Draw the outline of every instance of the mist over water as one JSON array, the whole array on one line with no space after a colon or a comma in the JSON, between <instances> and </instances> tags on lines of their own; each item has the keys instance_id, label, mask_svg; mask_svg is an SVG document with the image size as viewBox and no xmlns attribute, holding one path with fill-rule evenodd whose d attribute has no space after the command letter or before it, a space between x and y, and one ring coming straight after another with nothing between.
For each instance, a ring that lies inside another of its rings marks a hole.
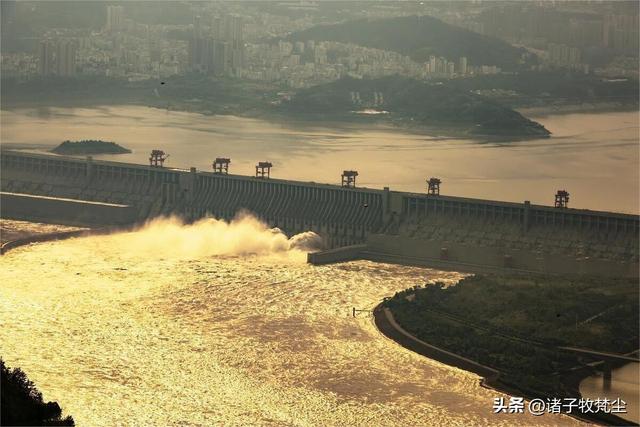
<instances>
[{"instance_id":1,"label":"mist over water","mask_svg":"<svg viewBox=\"0 0 640 427\"><path fill-rule=\"evenodd\" d=\"M229 222L209 217L201 219L191 224L186 224L179 217L157 218L150 221L141 228L132 233L119 233L113 236L114 243L119 245L123 254L141 256L172 258L183 260L215 256L239 256L254 255L287 257L302 262L306 260L306 250L319 249L322 245L321 238L314 232L306 232L289 238L279 229L270 227L247 212L239 214Z\"/></svg>"},{"instance_id":2,"label":"mist over water","mask_svg":"<svg viewBox=\"0 0 640 427\"><path fill-rule=\"evenodd\" d=\"M314 267L303 262L304 251L295 248L295 240L306 240L306 235L291 239L246 215L228 223L207 219L186 226L175 219L156 220L133 232L70 239L17 248L0 258L0 334L1 352L8 365L22 367L48 400L55 400L82 426L128 424L141 425L460 425L575 424L568 417L532 417L520 414L492 415L492 399L500 393L482 388L476 375L433 361L406 350L379 334L367 313L352 318L351 308L371 309L385 297L408 287L440 280L453 284L463 276L457 273L363 262Z\"/></svg>"}]
</instances>

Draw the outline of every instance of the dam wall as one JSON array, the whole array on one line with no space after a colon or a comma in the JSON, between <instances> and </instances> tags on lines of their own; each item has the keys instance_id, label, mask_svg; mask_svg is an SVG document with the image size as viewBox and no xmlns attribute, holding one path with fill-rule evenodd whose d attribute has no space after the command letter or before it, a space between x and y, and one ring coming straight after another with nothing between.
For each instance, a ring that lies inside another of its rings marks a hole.
<instances>
[{"instance_id":1,"label":"dam wall","mask_svg":"<svg viewBox=\"0 0 640 427\"><path fill-rule=\"evenodd\" d=\"M292 181L200 172L195 169L174 169L44 154L3 150L1 157L1 191L135 206L137 222L156 216L177 214L191 220L209 215L230 220L240 211L250 211L272 227L277 227L289 234L312 230L324 237L326 246L333 247L363 243L369 233L379 230L383 225L384 200L383 191Z\"/></svg>"},{"instance_id":2,"label":"dam wall","mask_svg":"<svg viewBox=\"0 0 640 427\"><path fill-rule=\"evenodd\" d=\"M447 196L393 191L389 189L350 188L326 184L215 173L206 171L151 166L11 150L1 150L1 190L7 192L131 206L133 221L139 222L160 215L180 215L191 221L208 215L229 220L243 210L251 212L271 226L280 228L289 235L310 230L321 235L327 248L367 244L369 252L395 260L398 256L426 260L437 260L441 263L468 263L494 268L507 268L536 271L579 272L603 271L624 273L637 270L640 221L637 215L537 205ZM318 256L318 261L340 255L333 254L327 257Z\"/></svg>"},{"instance_id":3,"label":"dam wall","mask_svg":"<svg viewBox=\"0 0 640 427\"><path fill-rule=\"evenodd\" d=\"M359 245L354 245L336 248L318 252L312 252L307 254L307 262L315 265L319 265L356 260L363 258L363 252L367 249L367 245L363 244Z\"/></svg>"},{"instance_id":4,"label":"dam wall","mask_svg":"<svg viewBox=\"0 0 640 427\"><path fill-rule=\"evenodd\" d=\"M53 222L64 225L89 226L120 225L130 224L134 222L136 215L135 209L131 206L97 202L90 202L82 200L66 199L26 194L0 192L0 217L12 219Z\"/></svg>"},{"instance_id":5,"label":"dam wall","mask_svg":"<svg viewBox=\"0 0 640 427\"><path fill-rule=\"evenodd\" d=\"M548 250L538 250L540 251L490 246L470 245L448 241L433 241L403 236L371 235L366 245L366 249L359 251L360 258L381 262L391 262L449 270L477 273L507 271L562 275L590 275L612 277L638 277L640 265L637 260L607 259L552 252Z\"/></svg>"}]
</instances>

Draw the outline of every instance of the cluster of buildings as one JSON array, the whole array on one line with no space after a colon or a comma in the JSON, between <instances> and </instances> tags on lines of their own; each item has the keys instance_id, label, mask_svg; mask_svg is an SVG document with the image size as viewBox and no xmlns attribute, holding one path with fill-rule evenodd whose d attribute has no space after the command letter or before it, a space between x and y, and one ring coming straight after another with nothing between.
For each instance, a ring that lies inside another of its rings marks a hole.
<instances>
[{"instance_id":1,"label":"cluster of buildings","mask_svg":"<svg viewBox=\"0 0 640 427\"><path fill-rule=\"evenodd\" d=\"M71 77L76 75L76 66L77 46L75 40L62 38L55 41L47 39L40 42L39 46L37 67L38 75L47 76L55 75L65 77Z\"/></svg>"},{"instance_id":2,"label":"cluster of buildings","mask_svg":"<svg viewBox=\"0 0 640 427\"><path fill-rule=\"evenodd\" d=\"M27 55L3 55L3 70L5 74L28 78L33 75L70 77L78 75L97 75L138 80L190 73L198 73L219 77L233 77L256 81L273 82L292 88L299 88L332 81L344 76L376 78L396 74L421 79L462 77L477 74L499 73L499 68L489 65L471 66L465 57L453 59L431 56L427 62L419 63L399 53L344 43L316 41L287 41L277 37L265 42L247 41L245 33L252 34L252 39L265 39L270 33L258 33L256 26L266 29L279 28L279 24L262 26L269 21L269 17L242 17L237 14L210 14L196 15L191 25L153 25L141 24L127 18L125 6L107 6L105 26L101 31L88 33L59 30L51 31L40 41L38 55L31 58ZM171 37L178 33L183 37Z\"/></svg>"},{"instance_id":3,"label":"cluster of buildings","mask_svg":"<svg viewBox=\"0 0 640 427\"><path fill-rule=\"evenodd\" d=\"M196 16L194 20L193 31L188 43L188 67L190 71L212 74L216 76L227 76L231 75L240 77L245 66L245 54L244 29L242 17L235 15L228 15L223 17L213 17L208 26L204 24L201 16Z\"/></svg>"},{"instance_id":4,"label":"cluster of buildings","mask_svg":"<svg viewBox=\"0 0 640 427\"><path fill-rule=\"evenodd\" d=\"M375 78L395 74L421 79L442 78L459 78L476 75L501 73L500 67L490 64L471 64L466 57L430 56L425 62L417 62L402 54L345 43L314 41L286 41L288 33L318 24L310 15L284 16L267 13L262 10L246 11L240 3L218 4L211 2L193 11L193 22L189 24L142 24L127 16L127 5L111 5L106 7L106 22L101 30L53 29L44 34L34 53L2 53L2 75L27 79L36 75L70 77L78 75L99 75L137 80L192 73L278 83L286 87L297 88L326 82L345 76ZM446 21L486 35L494 36L531 48L543 61L542 69L559 67L589 72L589 50L596 47L629 56L638 52L638 15L612 10L608 13L559 11L545 3L515 3L505 2L493 7L473 9L438 16ZM625 73L628 61L616 61L615 73ZM375 13L398 15L401 10L373 9Z\"/></svg>"},{"instance_id":5,"label":"cluster of buildings","mask_svg":"<svg viewBox=\"0 0 640 427\"><path fill-rule=\"evenodd\" d=\"M558 44L550 43L548 46L548 55L547 59L548 63L554 66L564 68L568 68L576 70L581 70L588 74L589 68L588 64L582 63L582 53L579 48L570 46L563 44Z\"/></svg>"},{"instance_id":6,"label":"cluster of buildings","mask_svg":"<svg viewBox=\"0 0 640 427\"><path fill-rule=\"evenodd\" d=\"M290 42L281 40L277 43L247 44L247 68L242 72L242 77L252 80L280 81L292 88L297 88L326 82L345 76L357 78L377 78L392 75L400 75L420 79L443 78L456 78L482 74L494 74L500 72L500 67L485 65L471 66L466 57L461 57L454 61L443 57L430 56L427 62L417 62L407 56L395 52L365 47L348 43L307 40Z\"/></svg>"},{"instance_id":7,"label":"cluster of buildings","mask_svg":"<svg viewBox=\"0 0 640 427\"><path fill-rule=\"evenodd\" d=\"M489 8L478 7L465 13L444 13L439 17L447 22L481 34L501 38L511 43L531 48L543 59L543 68L565 68L589 72L592 65L605 55L623 57L637 57L640 47L639 16L636 2L581 2L577 1L563 2L533 1L523 2L502 1Z\"/></svg>"}]
</instances>

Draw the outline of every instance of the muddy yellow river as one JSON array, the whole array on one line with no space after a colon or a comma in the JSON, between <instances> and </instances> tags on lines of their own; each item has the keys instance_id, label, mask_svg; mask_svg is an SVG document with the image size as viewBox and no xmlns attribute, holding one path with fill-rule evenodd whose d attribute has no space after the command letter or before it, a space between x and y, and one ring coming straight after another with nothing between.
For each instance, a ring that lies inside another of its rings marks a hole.
<instances>
[{"instance_id":1,"label":"muddy yellow river","mask_svg":"<svg viewBox=\"0 0 640 427\"><path fill-rule=\"evenodd\" d=\"M351 308L369 309L398 290L436 280L455 282L461 275L425 269L359 262L321 267L306 265L304 252L295 248L283 234L266 229L254 219L246 218L230 224L208 220L187 227L170 220L159 221L136 232L73 239L21 247L0 258L0 354L9 365L23 368L48 400L55 400L82 426L117 425L319 425L416 426L454 425L575 424L567 417L492 414L492 399L501 394L481 387L476 375L418 356L380 335L368 316L351 317Z\"/></svg>"}]
</instances>

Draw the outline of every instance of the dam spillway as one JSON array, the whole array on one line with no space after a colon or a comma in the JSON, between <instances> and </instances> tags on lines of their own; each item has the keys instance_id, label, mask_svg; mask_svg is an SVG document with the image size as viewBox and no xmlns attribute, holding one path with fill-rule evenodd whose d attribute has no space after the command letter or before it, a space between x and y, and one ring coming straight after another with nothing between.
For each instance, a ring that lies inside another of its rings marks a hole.
<instances>
[{"instance_id":1,"label":"dam spillway","mask_svg":"<svg viewBox=\"0 0 640 427\"><path fill-rule=\"evenodd\" d=\"M206 216L230 219L243 210L251 212L272 227L278 227L290 235L309 230L318 233L329 248L367 243L369 253L382 254L380 259L398 257L435 260L445 266L449 263L466 263L544 272L604 272L608 275L637 275L639 218L635 215L567 208L456 197L364 188L225 174L185 169L159 167L10 150L1 150L1 191L6 192L124 205L132 208L131 221L138 222L158 216L175 214L192 221ZM10 206L3 208L3 217L11 216ZM50 218L52 222L65 218Z\"/></svg>"},{"instance_id":2,"label":"dam spillway","mask_svg":"<svg viewBox=\"0 0 640 427\"><path fill-rule=\"evenodd\" d=\"M242 210L249 211L270 225L291 234L312 230L324 237L328 246L340 246L364 241L367 235L380 229L384 223L384 191L273 179L258 179L253 177L197 171L193 168L187 169L164 168L97 160L4 150L1 155L2 179L2 191L127 205L135 207L137 222L157 216L177 214L191 221L208 215L229 220Z\"/></svg>"}]
</instances>

